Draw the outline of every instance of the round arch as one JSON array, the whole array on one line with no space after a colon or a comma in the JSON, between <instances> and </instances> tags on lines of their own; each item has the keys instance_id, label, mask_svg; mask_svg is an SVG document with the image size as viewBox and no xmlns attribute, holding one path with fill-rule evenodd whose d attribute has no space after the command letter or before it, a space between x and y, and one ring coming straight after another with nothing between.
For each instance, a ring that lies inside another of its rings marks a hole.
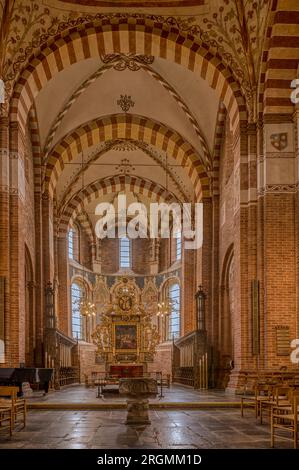
<instances>
[{"instance_id":1,"label":"round arch","mask_svg":"<svg viewBox=\"0 0 299 470\"><path fill-rule=\"evenodd\" d=\"M79 214L86 201L90 202L107 194L113 194L117 192L128 190L145 196L157 202L162 200L169 203L181 203L174 195L158 184L146 179L130 175L115 175L92 183L74 195L67 204L61 214L58 229L59 236L65 236L68 226Z\"/></svg>"},{"instance_id":2,"label":"round arch","mask_svg":"<svg viewBox=\"0 0 299 470\"><path fill-rule=\"evenodd\" d=\"M221 286L220 293L221 291L220 304L221 306L219 322L219 348L221 355L222 366L226 368L229 361L233 360L233 320L232 315L230 294L231 286L231 281L230 277L234 259L234 246L232 243L228 248L225 255L222 266L221 281Z\"/></svg>"},{"instance_id":3,"label":"round arch","mask_svg":"<svg viewBox=\"0 0 299 470\"><path fill-rule=\"evenodd\" d=\"M77 222L80 226L80 227L86 235L88 239L91 244L95 243L95 235L93 227L90 220L88 216L85 212L81 212L79 213L74 221L75 224Z\"/></svg>"},{"instance_id":4,"label":"round arch","mask_svg":"<svg viewBox=\"0 0 299 470\"><path fill-rule=\"evenodd\" d=\"M70 282L70 286L75 283L80 285L85 291L86 295L87 295L93 291L93 286L91 282L85 277L84 277L78 273L75 273L71 278Z\"/></svg>"},{"instance_id":5,"label":"round arch","mask_svg":"<svg viewBox=\"0 0 299 470\"><path fill-rule=\"evenodd\" d=\"M159 289L159 294L163 297L161 298L165 297L165 293L168 288L172 285L175 284L179 284L180 288L181 286L181 280L178 276L170 274L162 283Z\"/></svg>"}]
</instances>

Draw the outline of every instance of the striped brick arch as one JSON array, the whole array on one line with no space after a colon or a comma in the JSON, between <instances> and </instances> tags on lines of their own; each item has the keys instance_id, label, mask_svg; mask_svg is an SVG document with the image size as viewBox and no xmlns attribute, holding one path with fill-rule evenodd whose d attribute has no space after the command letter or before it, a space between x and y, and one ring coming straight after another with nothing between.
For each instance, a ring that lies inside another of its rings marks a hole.
<instances>
[{"instance_id":1,"label":"striped brick arch","mask_svg":"<svg viewBox=\"0 0 299 470\"><path fill-rule=\"evenodd\" d=\"M299 78L298 74L299 56L299 43L298 39L299 29L299 2L295 0L283 0L285 1L272 0L269 16L267 32L267 36L264 49L259 88L259 113L261 118L263 114L292 114L294 111L294 105L290 99L292 90L290 84L295 78Z\"/></svg>"},{"instance_id":2,"label":"striped brick arch","mask_svg":"<svg viewBox=\"0 0 299 470\"><path fill-rule=\"evenodd\" d=\"M68 226L72 224L74 220L79 217L87 203L97 200L106 195L116 195L120 192L124 191L142 195L154 202L180 203L180 202L175 195L162 186L150 180L130 175L115 175L92 183L74 195L65 207L60 217L58 231L59 236L65 236L68 230Z\"/></svg>"},{"instance_id":3,"label":"striped brick arch","mask_svg":"<svg viewBox=\"0 0 299 470\"><path fill-rule=\"evenodd\" d=\"M226 110L224 105L221 102L218 109L216 125L214 138L213 155L213 177L212 190L214 195L219 194L219 178L220 160L221 150L224 134L225 125L226 119Z\"/></svg>"},{"instance_id":4,"label":"striped brick arch","mask_svg":"<svg viewBox=\"0 0 299 470\"><path fill-rule=\"evenodd\" d=\"M237 127L239 120L247 120L246 105L240 89L239 83L234 79L233 72L223 64L219 55L212 52L204 42L197 41L190 35L185 35L176 28L163 23L144 18L127 17L106 19L101 22L95 23L90 22L60 33L44 44L38 52L29 59L28 66L23 70L15 87L11 105L11 118L19 121L24 130L29 111L34 99L47 82L66 67L79 61L104 54L119 53L127 53L151 55L163 58L182 65L193 71L207 81L216 92L227 108L233 126Z\"/></svg>"},{"instance_id":5,"label":"striped brick arch","mask_svg":"<svg viewBox=\"0 0 299 470\"><path fill-rule=\"evenodd\" d=\"M82 210L78 215L76 218L75 222L78 222L80 226L87 236L89 240L90 244L95 243L95 233L91 222L88 216L85 211Z\"/></svg>"},{"instance_id":6,"label":"striped brick arch","mask_svg":"<svg viewBox=\"0 0 299 470\"><path fill-rule=\"evenodd\" d=\"M28 127L30 134L32 149L34 168L34 184L35 192L41 192L42 188L42 153L40 139L40 133L38 123L37 115L34 103L29 112L28 119Z\"/></svg>"},{"instance_id":7,"label":"striped brick arch","mask_svg":"<svg viewBox=\"0 0 299 470\"><path fill-rule=\"evenodd\" d=\"M168 92L177 103L183 111L191 124L200 141L203 148L205 162L204 162L207 167L211 167L211 160L208 145L201 129L199 125L187 104L171 85L159 74L150 67L146 65L140 65L140 68L150 75L154 79ZM76 101L88 88L91 85L98 79L104 75L106 71L111 69L113 67L113 63L111 64L107 64L103 66L98 70L92 74L87 79L82 82L69 99L67 103L63 105L52 126L47 137L44 150L45 152L45 160L46 160L51 149L55 135L66 115Z\"/></svg>"},{"instance_id":8,"label":"striped brick arch","mask_svg":"<svg viewBox=\"0 0 299 470\"><path fill-rule=\"evenodd\" d=\"M184 139L180 134L161 123L145 117L128 114L117 114L91 121L81 126L72 132L57 144L49 156L46 168L45 182L45 186L52 195L58 179L66 164L74 160L79 153L102 142L105 142L116 139L127 139L138 142L144 142L151 145L173 157L179 164L188 169L188 174L193 185L197 201L203 197L209 197L210 191L209 179L199 155L191 144Z\"/></svg>"}]
</instances>

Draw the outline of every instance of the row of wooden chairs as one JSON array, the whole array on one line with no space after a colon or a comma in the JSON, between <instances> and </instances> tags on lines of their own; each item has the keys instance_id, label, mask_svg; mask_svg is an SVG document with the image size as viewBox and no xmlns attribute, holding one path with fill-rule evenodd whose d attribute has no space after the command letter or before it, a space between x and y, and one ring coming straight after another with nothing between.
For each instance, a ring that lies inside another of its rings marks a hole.
<instances>
[{"instance_id":1,"label":"row of wooden chairs","mask_svg":"<svg viewBox=\"0 0 299 470\"><path fill-rule=\"evenodd\" d=\"M12 406L6 406L0 405L0 429L3 429L8 428L9 432L9 435L12 436L13 428L13 410Z\"/></svg>"},{"instance_id":2,"label":"row of wooden chairs","mask_svg":"<svg viewBox=\"0 0 299 470\"><path fill-rule=\"evenodd\" d=\"M17 424L21 423L24 427L26 426L27 410L27 406L25 398L18 397L19 388L10 386L0 386L0 426L7 427L11 436L12 433Z\"/></svg>"},{"instance_id":3,"label":"row of wooden chairs","mask_svg":"<svg viewBox=\"0 0 299 470\"><path fill-rule=\"evenodd\" d=\"M265 412L270 417L271 433L271 446L274 447L275 437L291 439L295 448L297 448L299 404L299 384L290 384L281 385L281 383L257 383L254 388L254 392L251 396L245 393L241 398L241 416L244 417L244 407L254 407L256 420L257 418L262 425ZM288 436L277 434L277 430L283 430L287 432Z\"/></svg>"},{"instance_id":4,"label":"row of wooden chairs","mask_svg":"<svg viewBox=\"0 0 299 470\"><path fill-rule=\"evenodd\" d=\"M286 402L278 405L273 405L271 412L271 447L274 447L275 441L276 430L281 430L286 431L292 436L290 437L286 436L279 433L279 437L285 439L292 439L293 443L295 449L297 449L298 441L298 428L299 406L299 390L290 390L288 394L288 405Z\"/></svg>"}]
</instances>

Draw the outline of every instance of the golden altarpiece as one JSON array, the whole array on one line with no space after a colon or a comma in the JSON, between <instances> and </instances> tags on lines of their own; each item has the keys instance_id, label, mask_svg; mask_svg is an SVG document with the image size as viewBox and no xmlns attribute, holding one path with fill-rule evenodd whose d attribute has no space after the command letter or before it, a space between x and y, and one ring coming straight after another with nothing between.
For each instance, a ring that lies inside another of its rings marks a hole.
<instances>
[{"instance_id":1,"label":"golden altarpiece","mask_svg":"<svg viewBox=\"0 0 299 470\"><path fill-rule=\"evenodd\" d=\"M157 346L159 342L159 336L157 327L154 323L153 304L146 303L142 297L138 287L133 278L123 277L113 288L110 293L110 298L99 313L99 319L95 330L92 335L93 340L97 347L97 352L98 358L104 362L106 367L106 373L119 376L131 376L144 375L147 371L147 364L153 361Z\"/></svg>"}]
</instances>

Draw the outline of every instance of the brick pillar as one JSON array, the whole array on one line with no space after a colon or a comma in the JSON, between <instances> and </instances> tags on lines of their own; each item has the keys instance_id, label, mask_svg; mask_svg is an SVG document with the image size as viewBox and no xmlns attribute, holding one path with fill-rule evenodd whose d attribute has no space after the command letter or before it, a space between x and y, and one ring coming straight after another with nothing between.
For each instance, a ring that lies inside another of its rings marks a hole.
<instances>
[{"instance_id":1,"label":"brick pillar","mask_svg":"<svg viewBox=\"0 0 299 470\"><path fill-rule=\"evenodd\" d=\"M5 363L0 366L7 367L11 365L12 355L12 349L13 345L10 338L10 278L10 255L9 257L10 248L9 197L9 146L9 119L1 116L0 121L0 202L0 275L5 278L4 318L4 325L5 359Z\"/></svg>"},{"instance_id":2,"label":"brick pillar","mask_svg":"<svg viewBox=\"0 0 299 470\"><path fill-rule=\"evenodd\" d=\"M213 344L214 334L214 323L212 313L212 263L213 241L213 204L211 198L207 198L203 200L203 245L201 250L199 250L199 254L201 254L201 258L197 260L198 264L198 269L200 269L200 275L198 279L198 285L201 284L206 295L206 311L205 315L206 319L206 326L209 344ZM197 289L193 290L195 295Z\"/></svg>"},{"instance_id":3,"label":"brick pillar","mask_svg":"<svg viewBox=\"0 0 299 470\"><path fill-rule=\"evenodd\" d=\"M34 213L35 229L35 277L35 319L36 323L35 328L36 337L35 356L35 365L39 367L43 366L43 334L45 299L44 290L45 280L44 282L43 259L43 248L42 225L42 197L40 191L36 191L34 195L35 215Z\"/></svg>"},{"instance_id":4,"label":"brick pillar","mask_svg":"<svg viewBox=\"0 0 299 470\"><path fill-rule=\"evenodd\" d=\"M59 284L58 289L58 305L57 312L59 329L67 335L71 336L70 325L69 312L71 311L70 304L70 288L69 269L69 265L67 245L67 237L61 237L63 236L57 238L57 261L58 265L57 268Z\"/></svg>"},{"instance_id":5,"label":"brick pillar","mask_svg":"<svg viewBox=\"0 0 299 470\"><path fill-rule=\"evenodd\" d=\"M212 320L213 324L212 331L213 332L212 339L215 350L218 350L219 340L219 273L219 194L214 194L212 200L212 261L211 296L211 300Z\"/></svg>"},{"instance_id":6,"label":"brick pillar","mask_svg":"<svg viewBox=\"0 0 299 470\"><path fill-rule=\"evenodd\" d=\"M250 230L249 209L250 204L255 204L255 199L254 183L251 189L251 183L249 178L251 161L255 158L250 155L250 144L248 138L249 133L247 123L243 122L235 133L233 142L234 164L234 224L233 228L234 234L234 284L233 288L234 308L232 321L233 327L233 348L234 368L230 376L228 387L234 389L238 386L239 374L242 369L247 369L250 364L250 317L249 310L250 303L249 278L249 272L251 268L248 266L252 259L252 255L251 251L253 248L248 235Z\"/></svg>"},{"instance_id":7,"label":"brick pillar","mask_svg":"<svg viewBox=\"0 0 299 470\"><path fill-rule=\"evenodd\" d=\"M182 320L181 331L181 337L195 330L196 328L195 296L196 288L196 250L190 249L184 249L184 242L182 248L182 274L181 297L181 316Z\"/></svg>"},{"instance_id":8,"label":"brick pillar","mask_svg":"<svg viewBox=\"0 0 299 470\"><path fill-rule=\"evenodd\" d=\"M285 356L279 351L276 336L278 329L283 329L289 337L289 341L297 337L296 310L296 296L297 284L295 255L296 251L296 190L294 122L291 116L279 117L265 116L263 126L264 153L259 165L259 221L262 225L258 232L263 235L263 250L259 253L262 257L259 261L259 273L263 274L262 285L263 289L261 298L262 308L262 324L263 332L261 346L261 356L260 367L272 369L281 366L292 367L290 356L286 350Z\"/></svg>"},{"instance_id":9,"label":"brick pillar","mask_svg":"<svg viewBox=\"0 0 299 470\"><path fill-rule=\"evenodd\" d=\"M10 360L12 366L17 366L21 363L25 363L25 240L24 236L25 188L24 161L24 136L21 131L18 123L12 122L10 125L10 294L11 298L10 311L10 339L12 347L12 354Z\"/></svg>"},{"instance_id":10,"label":"brick pillar","mask_svg":"<svg viewBox=\"0 0 299 470\"><path fill-rule=\"evenodd\" d=\"M48 192L44 192L42 196L42 230L43 252L44 288L48 282L53 282L54 276L54 239L53 216L53 200Z\"/></svg>"}]
</instances>

